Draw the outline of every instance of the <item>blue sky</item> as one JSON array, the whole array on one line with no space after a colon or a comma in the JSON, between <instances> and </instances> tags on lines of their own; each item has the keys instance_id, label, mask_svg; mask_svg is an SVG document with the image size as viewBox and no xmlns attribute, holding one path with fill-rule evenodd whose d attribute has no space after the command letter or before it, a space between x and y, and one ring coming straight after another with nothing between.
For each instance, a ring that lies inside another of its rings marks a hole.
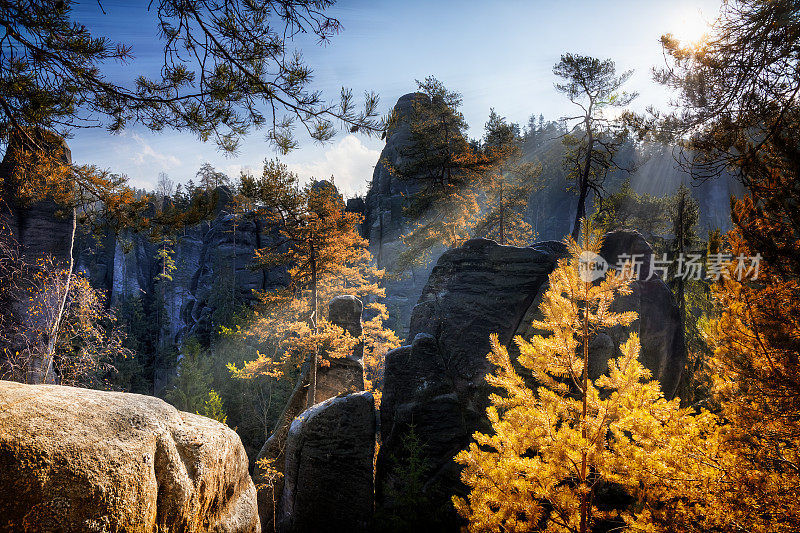
<instances>
[{"instance_id":1,"label":"blue sky","mask_svg":"<svg viewBox=\"0 0 800 533\"><path fill-rule=\"evenodd\" d=\"M335 99L342 84L352 88L356 95L372 89L381 95L381 111L386 113L400 96L416 89L415 80L433 75L464 96L463 112L470 127L470 137L480 137L491 106L511 121L525 123L529 115L542 113L550 120L571 113L569 102L554 90L552 68L564 51L614 59L619 70L636 70L626 87L641 94L633 106L640 110L650 104L663 108L669 104L669 94L651 80L651 67L665 64L658 38L667 31L691 39L702 33L704 22L714 20L720 0L630 1L617 0L573 1L424 1L342 0L329 11L342 22L343 32L324 48L307 39L295 43L315 72L315 86ZM141 127L131 127L116 136L101 130L79 130L69 142L76 163L90 163L127 175L133 186L152 188L160 171L166 172L175 182L186 182L206 160L234 177L243 168L258 172L264 159L277 156L258 131L246 139L238 155L232 158L219 153L213 143L203 143L188 133L167 132L153 133ZM100 0L107 14L102 14L96 0L79 0L74 16L96 33L133 46L134 60L123 67L111 66L108 70L114 80L131 81L138 75L157 73L162 57L153 13L147 13L147 1ZM328 178L332 173L338 186L348 194L364 193L383 144L376 139L342 134L322 147L301 136L301 148L281 158L303 177Z\"/></svg>"}]
</instances>

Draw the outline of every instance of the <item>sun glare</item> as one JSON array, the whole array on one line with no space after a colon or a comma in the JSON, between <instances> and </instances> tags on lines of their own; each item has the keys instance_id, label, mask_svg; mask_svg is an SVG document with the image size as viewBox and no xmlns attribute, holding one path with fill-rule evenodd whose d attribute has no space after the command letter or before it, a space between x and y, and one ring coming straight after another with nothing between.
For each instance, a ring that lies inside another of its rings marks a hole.
<instances>
[{"instance_id":1,"label":"sun glare","mask_svg":"<svg viewBox=\"0 0 800 533\"><path fill-rule=\"evenodd\" d=\"M680 13L677 19L675 27L671 28L673 35L685 45L693 45L698 43L702 40L709 29L709 24L700 9L686 9Z\"/></svg>"}]
</instances>

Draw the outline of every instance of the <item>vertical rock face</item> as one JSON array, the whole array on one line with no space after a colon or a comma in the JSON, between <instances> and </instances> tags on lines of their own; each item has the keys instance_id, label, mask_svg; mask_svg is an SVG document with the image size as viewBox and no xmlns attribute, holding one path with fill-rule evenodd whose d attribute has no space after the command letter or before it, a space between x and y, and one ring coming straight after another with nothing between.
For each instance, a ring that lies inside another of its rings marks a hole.
<instances>
[{"instance_id":1,"label":"vertical rock face","mask_svg":"<svg viewBox=\"0 0 800 533\"><path fill-rule=\"evenodd\" d=\"M485 413L490 392L483 377L492 369L485 356L489 350L489 333L497 333L501 343L508 344L515 334L530 336L529 324L537 312L539 300L547 284L547 277L566 252L563 243L548 241L525 248L501 246L491 241L477 239L451 250L441 256L413 312L408 344L387 354L383 397L381 408L381 445L376 472L378 507L391 514L395 496L408 490L396 468L410 455L403 441L412 429L423 444L422 458L428 465L423 477L424 490L435 513L450 513L448 530L457 531L459 524L448 502L451 495L464 493L453 456L468 445L473 432L489 428ZM633 282L633 294L616 302L617 309L637 311L642 317L628 328L618 328L607 332L591 348L591 370L597 375L606 370L606 359L617 356L618 346L632 330L640 333L642 346L641 360L655 375L668 397L674 394L685 360L683 332L676 305L669 290L661 280L644 281L650 271L645 265L640 272L644 278ZM622 253L649 256L651 249L637 232L615 232L607 236L601 254L613 267Z\"/></svg>"},{"instance_id":2,"label":"vertical rock face","mask_svg":"<svg viewBox=\"0 0 800 533\"><path fill-rule=\"evenodd\" d=\"M232 194L225 186L208 193L216 200L215 217L184 229L174 240L172 256L176 267L171 280L157 290L163 290L166 343L178 343L188 336L196 336L202 341L207 340L220 314L228 313L236 307L254 301L254 291L268 290L286 285L286 269L276 268L268 271L252 270L248 268L256 249L266 246L275 238L271 228L255 217L231 213L228 203ZM107 234L99 245L91 239L85 239L78 262L79 268L88 273L94 285L104 289L113 303L131 296L155 293L154 277L159 273L159 265L156 255L159 246L143 234L124 229L117 235Z\"/></svg>"},{"instance_id":3,"label":"vertical rock face","mask_svg":"<svg viewBox=\"0 0 800 533\"><path fill-rule=\"evenodd\" d=\"M260 532L255 487L248 473L248 461L239 437L227 426L202 416L178 411L158 398L133 394L107 392L51 385L29 385L0 381L0 531L129 532L157 532L161 531L251 533Z\"/></svg>"},{"instance_id":4,"label":"vertical rock face","mask_svg":"<svg viewBox=\"0 0 800 533\"><path fill-rule=\"evenodd\" d=\"M328 359L328 366L321 366L317 373L317 382L316 401L320 402L346 392L364 391L364 371L362 362L363 352L363 342L360 342L347 357ZM333 297L329 304L329 320L334 324L341 327L354 338L362 335L362 323L363 303L356 297L349 295Z\"/></svg>"},{"instance_id":5,"label":"vertical rock face","mask_svg":"<svg viewBox=\"0 0 800 533\"><path fill-rule=\"evenodd\" d=\"M20 142L14 135L0 165L0 180L3 186L0 204L0 216L8 225L14 237L20 244L24 255L31 259L37 259L48 253L56 259L65 259L68 254L71 240L73 216L72 210L58 204L51 198L46 198L30 203L23 201L19 198L19 186L14 176L20 149ZM43 148L49 151L54 158L68 165L72 163L71 152L64 139L52 133L37 129L34 135Z\"/></svg>"},{"instance_id":6,"label":"vertical rock face","mask_svg":"<svg viewBox=\"0 0 800 533\"><path fill-rule=\"evenodd\" d=\"M256 480L259 484L258 498L263 530L272 530L275 526L276 507L281 508L285 493L283 488L288 479L290 458L287 454L287 440L291 431L295 429L294 421L307 418L307 414L319 407L321 402L328 406L335 399L348 398L357 395L341 396L350 393L355 393L364 390L364 374L362 362L363 344L359 343L347 357L330 359L330 365L318 367L317 374L316 405L303 412L308 402L309 378L309 363L304 363L297 383L272 434L261 448L256 461L272 460L273 468L285 476L272 480L259 478L263 473L257 469ZM329 319L353 336L360 336L362 332L362 321L363 303L357 298L350 295L333 297L329 304ZM327 413L325 420L334 416L350 416L347 409ZM350 431L349 421L342 424L343 431ZM373 425L373 437L367 446L374 447L375 429ZM339 436L344 444L348 441L348 435ZM371 510L372 496L370 491L369 501ZM361 440L359 446L368 441ZM351 453L361 453L357 449ZM371 416L374 424L374 412ZM369 402L373 402L371 394Z\"/></svg>"},{"instance_id":7,"label":"vertical rock face","mask_svg":"<svg viewBox=\"0 0 800 533\"><path fill-rule=\"evenodd\" d=\"M652 373L654 378L658 380L665 395L671 397L675 395L684 368L686 356L684 335L679 310L667 285L656 275L650 279L652 249L639 233L634 231L618 231L607 236L599 253L613 267L637 253L643 261L635 279L631 284L632 295L619 297L615 302L616 308L622 311L636 311L640 318L627 328L612 328L608 333L613 343L614 350L611 356L615 358L621 355L618 346L626 340L631 331L637 332L641 340L640 360ZM597 357L595 361L597 369L595 376L607 371L607 363Z\"/></svg>"},{"instance_id":8,"label":"vertical rock face","mask_svg":"<svg viewBox=\"0 0 800 533\"><path fill-rule=\"evenodd\" d=\"M196 265L188 256L190 278L186 286L186 301L180 308L180 320L185 326L184 335L196 335L202 339L208 335L213 327L215 312L226 308L231 309L237 305L253 302L255 296L254 291L263 291L285 286L287 281L285 269L275 268L268 271L248 269L256 249L269 245L276 236L260 219L227 212L228 207L223 206L217 216L208 226L199 245L191 248L199 253ZM231 194L226 188L222 193Z\"/></svg>"},{"instance_id":9,"label":"vertical rock face","mask_svg":"<svg viewBox=\"0 0 800 533\"><path fill-rule=\"evenodd\" d=\"M395 121L393 127L387 131L386 144L375 167L369 190L364 201L364 213L363 234L369 241L370 250L379 268L392 269L402 248L401 238L411 227L403 215L403 209L408 197L417 191L413 182L401 180L390 171L390 167L402 165L405 160L403 154L411 141L411 133L409 123L412 118L414 102L429 98L424 93L410 93L399 98L394 108ZM383 280L386 291L385 303L390 316L389 325L403 338L407 333L412 307L418 298L432 268L432 263L427 267L415 268L396 279ZM433 255L434 261L442 251L438 251Z\"/></svg>"},{"instance_id":10,"label":"vertical rock face","mask_svg":"<svg viewBox=\"0 0 800 533\"><path fill-rule=\"evenodd\" d=\"M292 423L286 443L286 457L285 480L281 502L278 531L296 533L330 531L367 532L372 517L374 488L373 469L376 423L373 397L368 391L327 400L307 410Z\"/></svg>"}]
</instances>

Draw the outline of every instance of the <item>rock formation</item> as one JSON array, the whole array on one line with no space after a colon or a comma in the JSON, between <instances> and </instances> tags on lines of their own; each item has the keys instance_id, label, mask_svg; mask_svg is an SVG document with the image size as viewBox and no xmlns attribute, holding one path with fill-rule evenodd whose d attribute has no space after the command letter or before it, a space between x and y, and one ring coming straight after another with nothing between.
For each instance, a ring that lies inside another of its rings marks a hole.
<instances>
[{"instance_id":1,"label":"rock formation","mask_svg":"<svg viewBox=\"0 0 800 533\"><path fill-rule=\"evenodd\" d=\"M284 468L289 466L288 445L287 441L296 421L307 416L310 410L315 409L323 402L327 405L329 399L364 390L364 374L362 362L363 344L358 344L349 356L330 360L330 366L318 368L317 381L316 405L308 410L309 365L304 363L296 385L271 435L264 444L255 461L272 460L272 467L282 475L277 478L267 481L257 466L255 480L260 485L258 493L259 508L262 520L262 527L265 531L274 529L274 521L279 509L283 508L284 484L289 478L289 471ZM363 304L358 298L348 295L333 297L329 304L329 318L332 323L341 327L353 336L360 336L362 331L362 320ZM368 445L374 447L375 431L373 426L372 444ZM328 414L324 420L333 415ZM340 437L347 440L345 435ZM370 394L370 401L374 403ZM346 425L350 422L341 422Z\"/></svg>"},{"instance_id":2,"label":"rock formation","mask_svg":"<svg viewBox=\"0 0 800 533\"><path fill-rule=\"evenodd\" d=\"M424 475L424 490L434 511L449 514L449 530L458 530L458 522L448 502L451 495L464 493L452 457L466 447L473 432L489 429L485 414L489 391L483 376L492 369L485 356L489 349L489 333L497 333L501 342L507 345L515 334L529 335L528 325L537 311L539 298L546 286L548 276L565 252L563 243L548 241L525 248L501 246L492 241L477 239L442 254L412 314L408 344L387 354L381 417L382 444L377 463L377 488L378 506L391 514L394 503L393 496L407 490L395 469L408 455L403 442L412 428L423 446L422 459L428 467ZM638 311L642 317L625 330L609 331L607 341L592 347L592 368L598 375L608 357L615 356L616 346L631 329L640 333L642 346L642 361L660 381L667 395L674 394L685 360L683 333L677 308L667 287L660 279L634 281L634 293L617 303L620 309ZM621 253L651 253L649 245L635 232L616 232L607 236L601 253L613 266ZM646 266L641 272L646 278L648 271Z\"/></svg>"},{"instance_id":3,"label":"rock formation","mask_svg":"<svg viewBox=\"0 0 800 533\"><path fill-rule=\"evenodd\" d=\"M408 196L417 191L413 182L401 180L390 171L390 167L401 165L404 160L404 153L411 140L409 122L412 117L414 102L429 97L422 93L410 93L399 98L393 110L395 121L386 136L386 144L375 167L369 190L364 201L363 235L369 240L369 248L379 268L393 269L403 245L400 238L411 229L403 214L403 208ZM390 316L389 325L403 338L407 332L412 308L417 300L432 268L432 264L427 267L415 268L384 280L386 291L385 303Z\"/></svg>"},{"instance_id":4,"label":"rock formation","mask_svg":"<svg viewBox=\"0 0 800 533\"><path fill-rule=\"evenodd\" d=\"M167 342L178 343L190 336L195 336L203 342L207 341L213 329L214 316L223 305L233 306L254 301L254 290L261 291L284 286L286 282L285 269L277 268L266 271L248 269L256 249L269 245L274 236L270 229L257 217L233 213L229 203L232 192L223 186L206 193L216 205L212 219L187 227L175 237L173 258L176 266L172 281L164 286L164 309L167 315L165 336ZM157 257L158 244L151 241L147 235L123 229L119 235L107 235L99 246L91 240L82 249L78 264L81 269L89 273L94 285L105 290L113 303L132 295L155 294L154 277L160 272Z\"/></svg>"},{"instance_id":5,"label":"rock formation","mask_svg":"<svg viewBox=\"0 0 800 533\"><path fill-rule=\"evenodd\" d=\"M249 474L246 454L239 438L231 428L203 416L181 412L157 398L132 394L107 392L52 385L29 385L0 381L0 531L151 532L163 531L252 533L260 531L256 502L256 491Z\"/></svg>"},{"instance_id":6,"label":"rock formation","mask_svg":"<svg viewBox=\"0 0 800 533\"><path fill-rule=\"evenodd\" d=\"M375 447L376 421L373 396L367 391L328 399L307 410L292 423L286 443L285 481L281 500L278 530L287 533L308 533L324 531L366 532L372 519L374 487L373 467Z\"/></svg>"},{"instance_id":7,"label":"rock formation","mask_svg":"<svg viewBox=\"0 0 800 533\"><path fill-rule=\"evenodd\" d=\"M343 358L328 359L328 366L321 366L317 372L317 389L315 398L318 403L346 392L364 391L364 370L362 362L363 354L363 341L354 348L352 353ZM342 295L333 298L329 304L329 320L334 324L341 327L353 337L360 337L362 333L362 322L363 304L356 296Z\"/></svg>"},{"instance_id":8,"label":"rock formation","mask_svg":"<svg viewBox=\"0 0 800 533\"><path fill-rule=\"evenodd\" d=\"M0 166L0 181L2 196L0 200L0 222L5 222L16 240L20 243L23 254L32 261L48 254L59 260L65 260L70 249L74 214L72 209L59 205L50 197L26 201L20 193L20 186L16 175L19 171L18 160L22 144L17 135L13 135ZM34 136L44 150L49 152L48 156L61 163L68 165L72 164L71 152L64 139L57 135L43 130L35 130Z\"/></svg>"}]
</instances>

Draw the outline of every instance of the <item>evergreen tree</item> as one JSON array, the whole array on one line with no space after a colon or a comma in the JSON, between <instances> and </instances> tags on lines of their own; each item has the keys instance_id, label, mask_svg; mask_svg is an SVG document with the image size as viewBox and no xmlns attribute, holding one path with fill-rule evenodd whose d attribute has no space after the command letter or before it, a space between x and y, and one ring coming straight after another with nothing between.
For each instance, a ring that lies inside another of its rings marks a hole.
<instances>
[{"instance_id":1,"label":"evergreen tree","mask_svg":"<svg viewBox=\"0 0 800 533\"><path fill-rule=\"evenodd\" d=\"M411 141L403 152L404 163L394 169L396 173L401 179L412 180L422 186L427 192L461 183L464 177L463 172L469 151L469 144L466 137L467 123L459 109L462 103L462 94L449 90L436 78L429 76L423 81L416 81L421 94L413 101L410 125Z\"/></svg>"},{"instance_id":2,"label":"evergreen tree","mask_svg":"<svg viewBox=\"0 0 800 533\"><path fill-rule=\"evenodd\" d=\"M485 143L468 142L465 135L467 125L458 109L461 104L461 95L448 90L434 77L418 83L423 95L415 100L410 120L411 140L400 165L390 168L399 178L409 182L411 192L404 213L413 226L402 239L404 246L394 267L398 271L429 263L434 248L456 246L470 238L479 236L497 239L501 243L523 244L531 238L530 226L523 218L521 213L531 193L538 185L539 167L533 163L524 161L520 144L521 138L518 125L509 123L492 110L486 126Z\"/></svg>"},{"instance_id":3,"label":"evergreen tree","mask_svg":"<svg viewBox=\"0 0 800 533\"><path fill-rule=\"evenodd\" d=\"M213 190L221 186L231 186L230 178L226 174L219 172L209 163L205 161L195 175L199 182L199 187L208 191Z\"/></svg>"},{"instance_id":4,"label":"evergreen tree","mask_svg":"<svg viewBox=\"0 0 800 533\"><path fill-rule=\"evenodd\" d=\"M710 294L708 284L705 280L687 279L686 272L678 272L676 268L672 268L668 282L677 302L684 330L688 355L687 362L682 378L681 393L685 403L691 403L706 394L698 390L705 387L700 382L705 381L704 368L709 350L700 327L704 322L711 307L709 299ZM696 253L700 242L697 232L699 217L699 206L686 185L681 184L675 194L668 201L668 214L671 224L672 240L668 247L672 257L679 260L691 253Z\"/></svg>"},{"instance_id":5,"label":"evergreen tree","mask_svg":"<svg viewBox=\"0 0 800 533\"><path fill-rule=\"evenodd\" d=\"M204 404L202 413L198 413L222 423L225 424L227 420L227 416L225 414L222 400L218 393L212 389L209 391L208 396Z\"/></svg>"},{"instance_id":6,"label":"evergreen tree","mask_svg":"<svg viewBox=\"0 0 800 533\"><path fill-rule=\"evenodd\" d=\"M195 339L190 339L183 348L176 375L172 381L165 395L165 399L181 411L198 413L204 411L206 403L211 392L211 377L208 357L200 345Z\"/></svg>"},{"instance_id":7,"label":"evergreen tree","mask_svg":"<svg viewBox=\"0 0 800 533\"><path fill-rule=\"evenodd\" d=\"M124 345L129 351L129 356L115 361L114 365L118 371L110 377L112 388L128 392L143 394L148 394L152 389L149 377L153 374L146 371L148 355L155 352L157 344L156 333L152 327L152 321L147 317L141 296L136 296L123 298L115 304L115 310L120 322L126 330Z\"/></svg>"},{"instance_id":8,"label":"evergreen tree","mask_svg":"<svg viewBox=\"0 0 800 533\"><path fill-rule=\"evenodd\" d=\"M401 271L415 265L425 264L429 261L432 249L438 246L453 246L469 238L471 229L477 224L480 208L476 188L476 178L486 168L478 150L469 143L466 137L467 124L459 108L462 102L461 94L448 89L438 80L432 76L417 82L420 91L412 105L412 112L409 118L410 141L402 153L402 162L395 167L384 161L392 173L409 184L410 193L403 213L412 223L412 229L403 238L404 248L397 260L396 270Z\"/></svg>"},{"instance_id":9,"label":"evergreen tree","mask_svg":"<svg viewBox=\"0 0 800 533\"><path fill-rule=\"evenodd\" d=\"M621 169L615 156L625 141L627 131L620 121L607 114L610 110L627 106L638 94L619 91L633 73L628 71L617 75L615 63L609 59L601 60L591 57L574 54L563 54L559 63L554 66L553 72L565 81L556 85L556 89L581 109L577 116L565 117L565 121L577 121L570 133L562 138L567 150L564 162L569 178L574 180L578 196L578 203L572 231L572 238L577 240L580 230L580 221L586 217L586 206L590 193L602 198L603 182L609 170Z\"/></svg>"},{"instance_id":10,"label":"evergreen tree","mask_svg":"<svg viewBox=\"0 0 800 533\"><path fill-rule=\"evenodd\" d=\"M238 0L221 5L211 0L190 1L164 0L155 3L151 12L163 43L163 66L154 78L139 77L131 84L111 79L103 67L106 63L124 63L134 57L130 46L92 35L86 26L73 18L74 1L29 0L0 4L0 18L6 31L4 45L0 51L0 133L7 142L13 130L26 136L32 149L36 144L34 137L26 134L35 126L65 134L76 127L103 125L116 132L130 123L139 123L156 132L168 127L191 132L204 141L212 139L224 150L236 151L240 139L253 129L268 128L267 139L284 152L297 146L292 127L300 122L315 140L329 140L335 132L332 121L343 122L349 129L370 133L382 132L382 122L376 118L377 96L367 94L363 111L355 111L352 92L343 88L337 105L323 99L320 93L310 89L312 72L299 53L290 49L293 35L309 33L326 42L341 29L340 22L324 13L333 4L332 0L304 0L253 2Z\"/></svg>"},{"instance_id":11,"label":"evergreen tree","mask_svg":"<svg viewBox=\"0 0 800 533\"><path fill-rule=\"evenodd\" d=\"M581 254L599 252L600 240L584 227L582 246L568 237L569 258L561 261L551 276L540 306L541 318L532 325L544 333L529 340L514 338L521 354L513 363L506 348L499 344L496 334L491 337L492 351L488 356L497 369L485 379L499 391L491 396L487 414L493 430L492 434L475 433L475 442L455 457L465 467L460 478L471 490L467 501L454 496L457 511L469 521L470 532L517 531L572 531L581 533L612 528L653 531L657 529L652 515L678 498L692 503L698 486L694 461L687 461L684 453L696 454L697 439L713 430L713 416L706 414L695 417L680 408L678 399L667 401L647 369L639 362L639 336L633 332L620 346L621 356L608 362L608 372L593 381L588 376L590 339L605 328L628 325L637 318L634 312L619 313L610 310L616 294L630 294L630 281L610 270L599 284L581 278ZM626 492L635 505L618 507L599 500L616 487ZM537 386L531 388L516 369L515 362L533 375Z\"/></svg>"},{"instance_id":12,"label":"evergreen tree","mask_svg":"<svg viewBox=\"0 0 800 533\"><path fill-rule=\"evenodd\" d=\"M340 294L351 294L358 297L383 296L384 292L377 283L383 273L370 265L371 259L365 241L358 231L359 215L345 211L343 199L331 182L313 182L301 187L298 176L276 161L267 161L260 179L242 179L242 194L249 197L257 210L254 216L264 216L279 234L273 243L256 251L254 267L261 268L285 267L288 271L289 287L263 294L261 303L264 309L261 319L252 327L264 335L277 337L280 348L278 357L262 356L234 372L244 376L260 373L279 376L286 366L293 367L301 363L309 369L303 378L308 388L308 406L315 404L316 376L322 350L333 358L349 352L357 342L326 320L324 306L319 305Z\"/></svg>"},{"instance_id":13,"label":"evergreen tree","mask_svg":"<svg viewBox=\"0 0 800 533\"><path fill-rule=\"evenodd\" d=\"M668 203L666 199L657 197L647 194L639 194L630 186L630 181L626 180L618 191L610 195L602 201L594 215L594 220L605 232L621 229L630 229L640 231L647 241L652 243L656 240L665 236L670 230L670 219L668 215Z\"/></svg>"},{"instance_id":14,"label":"evergreen tree","mask_svg":"<svg viewBox=\"0 0 800 533\"><path fill-rule=\"evenodd\" d=\"M517 125L507 123L505 118L500 116L491 108L489 119L485 126L485 134L482 148L483 156L487 162L487 167L480 179L478 192L483 204L482 209L472 233L477 236L494 239L500 244L527 245L534 237L531 226L524 218L523 214L531 195L540 185L537 180L541 171L540 165L524 161L521 146L521 141Z\"/></svg>"}]
</instances>

